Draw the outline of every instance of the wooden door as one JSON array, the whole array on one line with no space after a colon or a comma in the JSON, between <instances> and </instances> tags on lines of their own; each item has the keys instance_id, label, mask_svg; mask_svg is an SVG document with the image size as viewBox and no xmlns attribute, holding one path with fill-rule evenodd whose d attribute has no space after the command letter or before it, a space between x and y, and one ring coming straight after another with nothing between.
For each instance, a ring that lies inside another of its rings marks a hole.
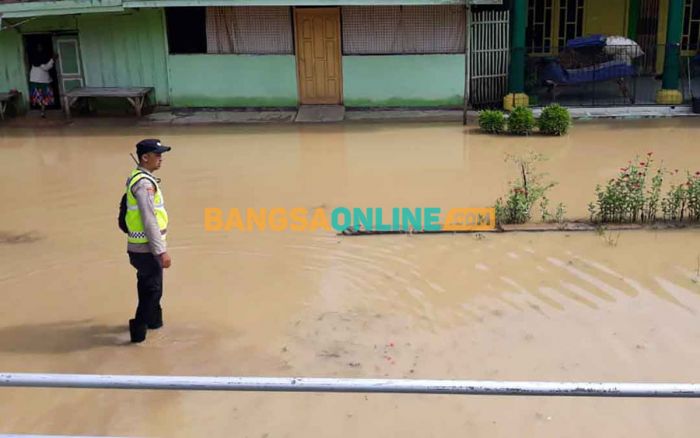
<instances>
[{"instance_id":1,"label":"wooden door","mask_svg":"<svg viewBox=\"0 0 700 438\"><path fill-rule=\"evenodd\" d=\"M59 87L61 95L75 88L84 87L84 81L81 62L78 35L63 35L54 37L54 41L55 53L58 54L57 70Z\"/></svg>"},{"instance_id":2,"label":"wooden door","mask_svg":"<svg viewBox=\"0 0 700 438\"><path fill-rule=\"evenodd\" d=\"M340 34L340 8L295 8L295 35L299 99L301 104L342 104L342 80Z\"/></svg>"}]
</instances>

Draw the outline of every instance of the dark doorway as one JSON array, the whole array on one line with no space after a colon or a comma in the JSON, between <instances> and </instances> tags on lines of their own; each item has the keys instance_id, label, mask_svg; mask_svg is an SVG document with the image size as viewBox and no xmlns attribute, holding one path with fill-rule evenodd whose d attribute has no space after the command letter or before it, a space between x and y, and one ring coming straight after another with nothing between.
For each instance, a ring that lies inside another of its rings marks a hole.
<instances>
[{"instance_id":1,"label":"dark doorway","mask_svg":"<svg viewBox=\"0 0 700 438\"><path fill-rule=\"evenodd\" d=\"M27 71L30 75L26 80L30 81L32 66L36 66L44 64L54 57L53 34L32 34L30 35L25 35L24 39L27 67ZM48 72L52 80L50 86L53 92L54 98L52 105L45 106L48 109L61 109L60 101L57 70L55 64ZM32 103L31 88L30 89L29 101L32 109L38 109L41 107Z\"/></svg>"}]
</instances>

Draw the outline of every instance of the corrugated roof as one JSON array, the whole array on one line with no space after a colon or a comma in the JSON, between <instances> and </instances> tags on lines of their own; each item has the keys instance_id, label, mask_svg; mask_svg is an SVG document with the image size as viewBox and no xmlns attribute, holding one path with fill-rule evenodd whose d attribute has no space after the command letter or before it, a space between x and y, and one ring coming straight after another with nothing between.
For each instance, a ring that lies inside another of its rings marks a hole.
<instances>
[{"instance_id":1,"label":"corrugated roof","mask_svg":"<svg viewBox=\"0 0 700 438\"><path fill-rule=\"evenodd\" d=\"M0 4L19 3L26 3L30 2L43 1L41 0L0 0Z\"/></svg>"}]
</instances>

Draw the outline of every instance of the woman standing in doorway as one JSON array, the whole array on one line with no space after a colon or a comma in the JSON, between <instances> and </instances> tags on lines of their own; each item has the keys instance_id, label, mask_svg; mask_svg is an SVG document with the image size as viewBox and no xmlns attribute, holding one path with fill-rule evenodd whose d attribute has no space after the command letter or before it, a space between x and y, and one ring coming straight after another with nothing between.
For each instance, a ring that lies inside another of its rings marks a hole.
<instances>
[{"instance_id":1,"label":"woman standing in doorway","mask_svg":"<svg viewBox=\"0 0 700 438\"><path fill-rule=\"evenodd\" d=\"M30 88L31 104L41 108L41 116L45 118L45 108L54 104L55 99L52 84L53 79L50 74L51 69L53 69L55 61L44 49L42 45L38 44L35 52L31 59L30 82Z\"/></svg>"}]
</instances>

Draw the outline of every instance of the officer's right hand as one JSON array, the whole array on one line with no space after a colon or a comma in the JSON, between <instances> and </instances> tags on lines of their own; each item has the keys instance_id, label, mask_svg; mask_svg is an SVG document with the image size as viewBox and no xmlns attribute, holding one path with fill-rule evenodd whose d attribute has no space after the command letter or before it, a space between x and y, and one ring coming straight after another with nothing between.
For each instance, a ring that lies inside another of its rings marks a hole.
<instances>
[{"instance_id":1,"label":"officer's right hand","mask_svg":"<svg viewBox=\"0 0 700 438\"><path fill-rule=\"evenodd\" d=\"M167 252L165 252L161 254L160 255L161 266L164 268L168 268L170 267L172 262L171 258Z\"/></svg>"}]
</instances>

